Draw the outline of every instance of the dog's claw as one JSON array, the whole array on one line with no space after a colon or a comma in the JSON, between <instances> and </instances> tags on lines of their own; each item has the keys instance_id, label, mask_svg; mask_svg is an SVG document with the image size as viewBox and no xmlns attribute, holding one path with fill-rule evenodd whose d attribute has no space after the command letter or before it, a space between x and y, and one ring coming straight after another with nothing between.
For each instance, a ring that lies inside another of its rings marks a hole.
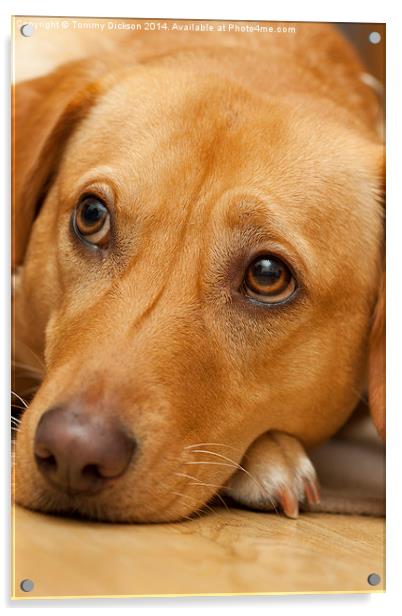
<instances>
[{"instance_id":1,"label":"dog's claw","mask_svg":"<svg viewBox=\"0 0 402 616\"><path fill-rule=\"evenodd\" d=\"M243 504L257 509L270 510L275 509L277 505L288 518L298 519L300 503L305 503L307 510L310 506L317 505L320 501L319 488L315 470L300 442L295 438L279 432L268 432L256 440L247 451L242 463L244 469L247 473L238 472L233 475L226 486L227 491L233 499Z\"/></svg>"},{"instance_id":2,"label":"dog's claw","mask_svg":"<svg viewBox=\"0 0 402 616\"><path fill-rule=\"evenodd\" d=\"M313 479L307 478L304 481L304 491L308 505L313 505L320 503L320 498L318 482L316 478Z\"/></svg>"},{"instance_id":3,"label":"dog's claw","mask_svg":"<svg viewBox=\"0 0 402 616\"><path fill-rule=\"evenodd\" d=\"M293 519L297 519L299 514L299 508L298 501L295 495L289 490L284 489L278 491L277 498L282 508L284 514L288 517Z\"/></svg>"},{"instance_id":4,"label":"dog's claw","mask_svg":"<svg viewBox=\"0 0 402 616\"><path fill-rule=\"evenodd\" d=\"M276 499L281 508L286 516L293 519L297 519L299 515L299 502L297 496L289 489L283 488L277 491ZM318 481L314 478L305 478L303 481L305 499L308 505L314 505L319 504L320 500Z\"/></svg>"}]
</instances>

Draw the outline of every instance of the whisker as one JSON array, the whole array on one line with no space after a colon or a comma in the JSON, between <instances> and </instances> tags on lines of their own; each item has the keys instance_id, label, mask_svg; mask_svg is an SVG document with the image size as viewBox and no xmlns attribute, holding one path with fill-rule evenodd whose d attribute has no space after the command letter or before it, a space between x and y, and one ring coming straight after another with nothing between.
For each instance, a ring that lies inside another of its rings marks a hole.
<instances>
[{"instance_id":1,"label":"whisker","mask_svg":"<svg viewBox=\"0 0 402 616\"><path fill-rule=\"evenodd\" d=\"M202 518L203 512L202 513L202 508L197 508L199 509L195 509L190 515L186 516L185 517L190 520L193 520L193 517L191 516L197 516L197 518Z\"/></svg>"},{"instance_id":2,"label":"whisker","mask_svg":"<svg viewBox=\"0 0 402 616\"><path fill-rule=\"evenodd\" d=\"M27 407L19 405L12 403L11 405L12 407L17 409L26 410Z\"/></svg>"},{"instance_id":3,"label":"whisker","mask_svg":"<svg viewBox=\"0 0 402 616\"><path fill-rule=\"evenodd\" d=\"M239 466L235 461L222 454L214 452L208 450L200 449L195 449L197 450L193 450L192 453L204 453L216 456L234 464L235 466Z\"/></svg>"},{"instance_id":4,"label":"whisker","mask_svg":"<svg viewBox=\"0 0 402 616\"><path fill-rule=\"evenodd\" d=\"M234 467L244 472L256 481L257 481L243 466L237 463L233 460L221 454L207 450L193 450L192 454L193 453L204 453L209 455L213 455L233 464Z\"/></svg>"},{"instance_id":5,"label":"whisker","mask_svg":"<svg viewBox=\"0 0 402 616\"><path fill-rule=\"evenodd\" d=\"M199 480L195 477L191 475L183 473L174 473L176 474L174 475L194 480L192 481L194 482L187 484L190 486L202 486L215 488L219 490L223 487L223 486L210 483L204 483ZM222 503L229 512L229 508L220 494L217 493L213 496L217 496Z\"/></svg>"},{"instance_id":6,"label":"whisker","mask_svg":"<svg viewBox=\"0 0 402 616\"><path fill-rule=\"evenodd\" d=\"M192 502L197 502L197 500L193 497L190 495L179 492L174 492L172 493L183 498L191 499ZM202 505L202 508L205 507L212 512L215 513L215 511L211 506L206 503Z\"/></svg>"},{"instance_id":7,"label":"whisker","mask_svg":"<svg viewBox=\"0 0 402 616\"><path fill-rule=\"evenodd\" d=\"M237 467L233 464L219 462L209 461L197 461L195 462L191 461L187 461L183 464L192 465L205 464L214 465L225 466L237 469Z\"/></svg>"},{"instance_id":8,"label":"whisker","mask_svg":"<svg viewBox=\"0 0 402 616\"><path fill-rule=\"evenodd\" d=\"M21 402L24 406L24 408L28 408L28 403L18 394L15 391L11 390L11 394L17 397Z\"/></svg>"},{"instance_id":9,"label":"whisker","mask_svg":"<svg viewBox=\"0 0 402 616\"><path fill-rule=\"evenodd\" d=\"M40 382L38 382L38 384L26 389L24 387L24 394L27 395L31 394L32 393L36 393L38 390L40 386Z\"/></svg>"},{"instance_id":10,"label":"whisker","mask_svg":"<svg viewBox=\"0 0 402 616\"><path fill-rule=\"evenodd\" d=\"M206 483L198 481L197 482L193 482L188 484L190 486L200 486L211 487L219 489L223 486L219 485L218 485L210 483Z\"/></svg>"},{"instance_id":11,"label":"whisker","mask_svg":"<svg viewBox=\"0 0 402 616\"><path fill-rule=\"evenodd\" d=\"M25 364L16 360L12 360L12 365L23 370L28 373L36 374L42 378L43 376L43 370L39 370L39 369L34 367L27 364Z\"/></svg>"},{"instance_id":12,"label":"whisker","mask_svg":"<svg viewBox=\"0 0 402 616\"><path fill-rule=\"evenodd\" d=\"M38 354L30 348L27 344L20 340L19 339L16 343L16 348L21 347L22 347L31 354L31 356L43 370L46 370L46 366L44 362Z\"/></svg>"},{"instance_id":13,"label":"whisker","mask_svg":"<svg viewBox=\"0 0 402 616\"><path fill-rule=\"evenodd\" d=\"M35 373L31 371L18 369L18 375L16 375L20 378L29 379L29 380L39 384L42 382L43 377L41 374L40 376ZM38 387L38 385L35 386Z\"/></svg>"},{"instance_id":14,"label":"whisker","mask_svg":"<svg viewBox=\"0 0 402 616\"><path fill-rule=\"evenodd\" d=\"M190 449L195 447L208 446L221 446L230 448L236 450L236 448L230 445L222 443L217 443L213 442L207 443L209 442L205 442L203 443L199 443L192 445L185 446L184 449Z\"/></svg>"},{"instance_id":15,"label":"whisker","mask_svg":"<svg viewBox=\"0 0 402 616\"><path fill-rule=\"evenodd\" d=\"M196 501L195 497L190 496L192 495L184 494L185 493L175 491L175 492L172 493L182 498L186 498L191 500L192 502Z\"/></svg>"},{"instance_id":16,"label":"whisker","mask_svg":"<svg viewBox=\"0 0 402 616\"><path fill-rule=\"evenodd\" d=\"M238 464L234 461L224 455L206 450L195 450L191 453L204 453L218 457L231 462L233 467L244 472L248 476L252 479L255 483L266 495L272 504L272 500L269 494L264 485L246 469L242 465Z\"/></svg>"},{"instance_id":17,"label":"whisker","mask_svg":"<svg viewBox=\"0 0 402 616\"><path fill-rule=\"evenodd\" d=\"M191 483L188 485L193 486L211 487L214 488L221 489L222 486L217 485L209 483L206 483L198 482L196 483ZM212 496L218 498L226 509L229 512L229 508L221 495L217 492Z\"/></svg>"},{"instance_id":18,"label":"whisker","mask_svg":"<svg viewBox=\"0 0 402 616\"><path fill-rule=\"evenodd\" d=\"M192 516L186 515L182 515L181 514L180 519L185 520L183 519L187 520L192 521L194 520L190 517ZM196 512L195 512L193 513L198 513Z\"/></svg>"},{"instance_id":19,"label":"whisker","mask_svg":"<svg viewBox=\"0 0 402 616\"><path fill-rule=\"evenodd\" d=\"M216 496L220 501L228 512L230 511L230 510L227 504L223 498L219 493L217 493L213 496L215 497Z\"/></svg>"},{"instance_id":20,"label":"whisker","mask_svg":"<svg viewBox=\"0 0 402 616\"><path fill-rule=\"evenodd\" d=\"M183 498L189 498L194 501L195 499L195 498L181 492L175 491L174 490L173 494Z\"/></svg>"},{"instance_id":21,"label":"whisker","mask_svg":"<svg viewBox=\"0 0 402 616\"><path fill-rule=\"evenodd\" d=\"M204 503L200 509L200 511L205 508L209 510L210 512L215 513L216 513L216 510L211 506L207 503Z\"/></svg>"},{"instance_id":22,"label":"whisker","mask_svg":"<svg viewBox=\"0 0 402 616\"><path fill-rule=\"evenodd\" d=\"M174 474L177 476L186 478L194 480L197 480L197 477L183 473L179 473L175 472Z\"/></svg>"}]
</instances>

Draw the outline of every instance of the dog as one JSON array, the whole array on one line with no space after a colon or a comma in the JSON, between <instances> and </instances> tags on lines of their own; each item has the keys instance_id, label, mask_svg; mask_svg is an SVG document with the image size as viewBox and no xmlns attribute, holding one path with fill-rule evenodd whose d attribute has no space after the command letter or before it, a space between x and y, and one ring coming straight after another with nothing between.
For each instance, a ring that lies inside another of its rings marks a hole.
<instances>
[{"instance_id":1,"label":"dog","mask_svg":"<svg viewBox=\"0 0 402 616\"><path fill-rule=\"evenodd\" d=\"M14 323L16 374L26 368L40 372L40 385L20 419L15 446L15 502L32 509L109 521L161 522L185 519L201 509L218 493L257 510L279 507L288 517L296 518L301 504L316 506L320 499L317 476L307 450L328 440L348 419L365 393L377 431L385 438L384 349L385 313L384 224L384 150L378 127L381 110L376 95L361 77L364 70L353 49L333 27L322 24L298 24L294 36L136 33L119 48L62 64L46 74L15 84L14 95L13 207Z\"/></svg>"}]
</instances>

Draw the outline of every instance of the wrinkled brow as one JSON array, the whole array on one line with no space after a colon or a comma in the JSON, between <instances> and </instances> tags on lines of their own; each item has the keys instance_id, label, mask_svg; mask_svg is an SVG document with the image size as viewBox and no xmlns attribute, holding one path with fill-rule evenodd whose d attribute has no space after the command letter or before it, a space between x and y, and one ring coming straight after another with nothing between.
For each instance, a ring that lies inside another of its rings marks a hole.
<instances>
[{"instance_id":1,"label":"wrinkled brow","mask_svg":"<svg viewBox=\"0 0 402 616\"><path fill-rule=\"evenodd\" d=\"M317 265L314 258L314 250L311 242L306 236L298 222L285 205L276 201L266 195L251 191L231 190L220 199L224 224L246 245L258 248L276 248L290 256L292 261L296 263L305 271Z\"/></svg>"}]
</instances>

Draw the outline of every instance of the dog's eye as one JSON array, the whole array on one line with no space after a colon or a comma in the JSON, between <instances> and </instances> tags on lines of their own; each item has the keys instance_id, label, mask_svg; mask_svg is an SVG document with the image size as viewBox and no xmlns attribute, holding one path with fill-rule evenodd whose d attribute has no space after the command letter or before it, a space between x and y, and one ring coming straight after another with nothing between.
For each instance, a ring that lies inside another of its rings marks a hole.
<instances>
[{"instance_id":1,"label":"dog's eye","mask_svg":"<svg viewBox=\"0 0 402 616\"><path fill-rule=\"evenodd\" d=\"M107 246L110 238L110 214L106 206L101 199L94 195L86 195L80 201L73 214L73 226L77 235L86 242L103 248Z\"/></svg>"},{"instance_id":2,"label":"dog's eye","mask_svg":"<svg viewBox=\"0 0 402 616\"><path fill-rule=\"evenodd\" d=\"M266 255L258 258L249 265L246 271L244 279L244 291L250 297L268 304L279 303L289 298L294 292L296 288L296 282L289 268L283 261L276 257L271 255Z\"/></svg>"}]
</instances>

